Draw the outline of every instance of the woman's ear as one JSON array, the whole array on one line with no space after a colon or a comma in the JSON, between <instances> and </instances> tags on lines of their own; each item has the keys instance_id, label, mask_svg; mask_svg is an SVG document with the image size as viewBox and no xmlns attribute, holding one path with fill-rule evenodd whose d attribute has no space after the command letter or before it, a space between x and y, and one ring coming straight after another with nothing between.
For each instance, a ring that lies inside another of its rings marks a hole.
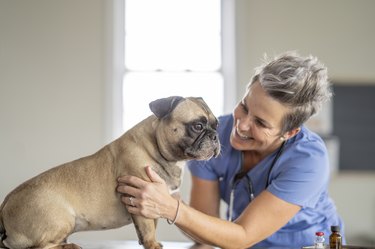
<instances>
[{"instance_id":1,"label":"woman's ear","mask_svg":"<svg viewBox=\"0 0 375 249\"><path fill-rule=\"evenodd\" d=\"M281 136L281 138L283 141L291 138L300 132L301 128L299 127L297 128L295 128L290 131L287 132L282 135L284 136Z\"/></svg>"}]
</instances>

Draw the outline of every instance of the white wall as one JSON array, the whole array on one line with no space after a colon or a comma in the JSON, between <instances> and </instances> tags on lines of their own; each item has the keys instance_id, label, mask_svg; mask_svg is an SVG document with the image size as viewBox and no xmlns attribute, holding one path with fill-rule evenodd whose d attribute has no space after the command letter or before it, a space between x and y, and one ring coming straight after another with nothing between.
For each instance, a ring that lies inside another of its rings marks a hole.
<instances>
[{"instance_id":1,"label":"white wall","mask_svg":"<svg viewBox=\"0 0 375 249\"><path fill-rule=\"evenodd\" d=\"M108 4L113 1L97 0L66 0L62 1L40 0L27 1L21 0L1 1L0 7L0 200L18 184L40 172L59 164L94 152L105 144L108 139L108 129L111 125L107 108L109 101L107 92L108 80L108 41ZM374 57L375 36L372 27L375 22L375 16L371 14L375 7L375 2L370 0L300 1L296 0L278 1L264 1L236 0L237 42L237 99L242 96L243 90L264 52L272 54L295 48L303 54L311 53L319 57L328 67L332 79L343 81L352 81L375 82ZM374 174L345 173L333 177L331 187L332 196L347 224L348 235L354 240L357 235L364 234L375 239L375 178ZM74 235L73 239L136 239L134 229L130 226L118 230L95 233L85 233ZM158 238L162 240L187 240L174 226L168 226L161 220ZM183 189L186 197L189 187L188 174Z\"/></svg>"},{"instance_id":2,"label":"white wall","mask_svg":"<svg viewBox=\"0 0 375 249\"><path fill-rule=\"evenodd\" d=\"M245 86L253 72L254 67L258 66L265 52L271 56L287 50L296 50L305 55L312 54L319 57L328 68L330 77L333 81L374 83L375 76L374 63L375 51L374 47L375 41L375 34L374 29L375 17L373 13L375 2L371 0L340 0L326 1L322 0L308 1L290 0L282 1L272 0L268 1L236 0L237 4L237 64L238 84Z\"/></svg>"}]
</instances>

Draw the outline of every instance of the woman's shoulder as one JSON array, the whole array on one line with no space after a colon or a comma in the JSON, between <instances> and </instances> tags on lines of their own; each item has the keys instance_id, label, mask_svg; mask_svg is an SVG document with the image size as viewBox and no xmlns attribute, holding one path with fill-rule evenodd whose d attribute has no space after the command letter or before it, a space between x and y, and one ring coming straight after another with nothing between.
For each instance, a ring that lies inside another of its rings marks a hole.
<instances>
[{"instance_id":1,"label":"woman's shoulder","mask_svg":"<svg viewBox=\"0 0 375 249\"><path fill-rule=\"evenodd\" d=\"M327 150L322 139L315 133L304 127L302 127L300 132L296 136L286 143L284 151L279 160L271 176L271 183L268 190L283 200L305 207L314 207L320 196L326 189L329 181L329 163Z\"/></svg>"},{"instance_id":2,"label":"woman's shoulder","mask_svg":"<svg viewBox=\"0 0 375 249\"><path fill-rule=\"evenodd\" d=\"M296 146L300 145L305 147L307 149L316 148L320 148L324 150L325 150L325 144L322 138L316 133L312 131L305 126L301 126L301 129L299 133L294 137L290 139L290 144Z\"/></svg>"},{"instance_id":3,"label":"woman's shoulder","mask_svg":"<svg viewBox=\"0 0 375 249\"><path fill-rule=\"evenodd\" d=\"M325 161L327 157L328 152L325 144L322 138L317 134L313 132L306 127L302 126L300 132L296 136L292 138L287 142L285 151L288 155L297 160L300 158L307 162L310 160L315 161Z\"/></svg>"},{"instance_id":4,"label":"woman's shoulder","mask_svg":"<svg viewBox=\"0 0 375 249\"><path fill-rule=\"evenodd\" d=\"M305 127L301 127L301 131L294 138L290 139L285 146L284 151L285 155L281 157L281 162L283 162L283 167L280 168L280 170L285 172L289 171L294 173L292 174L304 174L309 173L311 176L315 174L320 175L316 177L321 177L321 175L328 176L322 178L326 179L329 175L329 167L328 152L324 142L322 138L317 134Z\"/></svg>"}]
</instances>

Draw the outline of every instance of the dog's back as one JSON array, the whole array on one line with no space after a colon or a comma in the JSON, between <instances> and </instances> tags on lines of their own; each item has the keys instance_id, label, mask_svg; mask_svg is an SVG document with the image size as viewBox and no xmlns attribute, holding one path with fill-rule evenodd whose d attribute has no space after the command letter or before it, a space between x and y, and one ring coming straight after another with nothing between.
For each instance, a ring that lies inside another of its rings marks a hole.
<instances>
[{"instance_id":1,"label":"dog's back","mask_svg":"<svg viewBox=\"0 0 375 249\"><path fill-rule=\"evenodd\" d=\"M130 217L121 203L115 189L117 184L112 167L112 159L106 146L94 154L53 168L23 183L8 194L1 205L0 214L0 248L9 248L49 247L48 243L57 244L61 243L73 232L88 230L108 229L122 226L131 223ZM49 242L44 238L50 238L54 242ZM36 226L37 223L42 225Z\"/></svg>"}]
</instances>

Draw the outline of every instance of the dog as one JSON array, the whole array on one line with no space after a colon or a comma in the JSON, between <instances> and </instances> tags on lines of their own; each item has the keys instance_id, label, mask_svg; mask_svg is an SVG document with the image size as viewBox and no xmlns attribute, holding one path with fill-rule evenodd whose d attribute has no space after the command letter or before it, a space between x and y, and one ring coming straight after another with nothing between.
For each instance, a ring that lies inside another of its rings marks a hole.
<instances>
[{"instance_id":1,"label":"dog","mask_svg":"<svg viewBox=\"0 0 375 249\"><path fill-rule=\"evenodd\" d=\"M176 189L180 186L183 167L180 162L188 160L206 160L212 157L216 157L220 152L220 143L217 132L218 121L202 98L190 97L171 96L153 101L149 105L153 114L134 126L120 137L93 154L61 165L48 170L25 182L16 188L6 196L0 207L0 247L13 249L26 248L34 248L75 249L80 247L72 243L68 244L67 239L70 234L81 231L112 229L134 223L140 243L147 249L159 249L163 246L155 240L156 220L148 219L138 216L129 214L121 200L121 196L116 190L118 177L125 175L137 176L150 181L145 172L144 167L150 165L165 180L171 191Z\"/></svg>"}]
</instances>

